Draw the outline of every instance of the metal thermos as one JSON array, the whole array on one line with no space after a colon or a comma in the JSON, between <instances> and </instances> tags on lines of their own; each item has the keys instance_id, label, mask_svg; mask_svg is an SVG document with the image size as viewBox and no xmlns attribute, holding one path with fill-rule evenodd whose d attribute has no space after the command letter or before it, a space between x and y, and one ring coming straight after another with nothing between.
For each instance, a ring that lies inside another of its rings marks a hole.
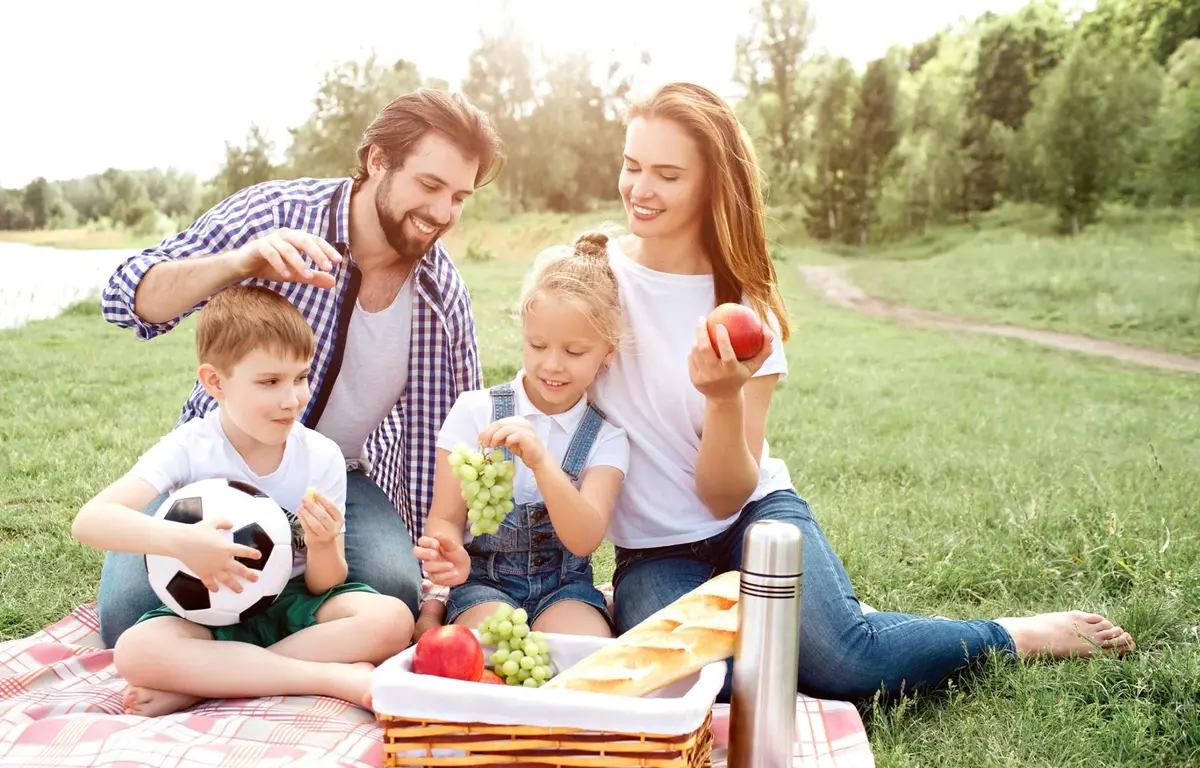
<instances>
[{"instance_id":1,"label":"metal thermos","mask_svg":"<svg viewBox=\"0 0 1200 768\"><path fill-rule=\"evenodd\" d=\"M738 617L730 706L730 726L727 763L730 768L793 768L803 561L801 531L794 523L775 520L762 520L752 524L744 534Z\"/></svg>"}]
</instances>

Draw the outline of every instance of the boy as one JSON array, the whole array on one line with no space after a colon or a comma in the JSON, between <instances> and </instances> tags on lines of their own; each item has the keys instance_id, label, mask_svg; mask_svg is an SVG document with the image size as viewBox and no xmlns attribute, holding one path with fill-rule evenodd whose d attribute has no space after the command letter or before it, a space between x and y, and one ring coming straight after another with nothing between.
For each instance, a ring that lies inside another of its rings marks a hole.
<instances>
[{"instance_id":1,"label":"boy","mask_svg":"<svg viewBox=\"0 0 1200 768\"><path fill-rule=\"evenodd\" d=\"M174 712L207 698L246 698L281 695L326 695L359 704L368 692L372 667L408 647L413 633L413 616L405 604L362 584L346 583L347 567L344 549L346 476L344 458L336 443L298 422L309 399L308 374L314 347L313 333L299 311L279 294L260 287L236 286L216 294L201 313L195 330L199 381L216 402L217 408L176 428L143 454L131 470L82 507L73 524L74 538L102 550L176 556L214 592L220 583L240 592L239 579L256 579L256 574L233 558L258 554L219 535L222 522L174 523L139 511L179 487L209 477L241 480L261 489L286 510L293 510L304 542L297 533L292 579L277 600L262 613L228 627L206 627L181 619L164 606L147 613L118 640L113 654L116 668L129 684L124 694L125 713L156 716Z\"/></svg>"}]
</instances>

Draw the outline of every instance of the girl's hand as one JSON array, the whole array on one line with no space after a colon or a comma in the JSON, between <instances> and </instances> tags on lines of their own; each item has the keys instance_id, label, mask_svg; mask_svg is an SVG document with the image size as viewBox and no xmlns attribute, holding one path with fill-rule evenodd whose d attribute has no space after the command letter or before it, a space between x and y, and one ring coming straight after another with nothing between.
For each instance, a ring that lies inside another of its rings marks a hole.
<instances>
[{"instance_id":1,"label":"girl's hand","mask_svg":"<svg viewBox=\"0 0 1200 768\"><path fill-rule=\"evenodd\" d=\"M332 543L340 533L343 516L341 511L325 494L314 490L311 494L303 497L297 516L304 531L306 546L311 547Z\"/></svg>"},{"instance_id":2,"label":"girl's hand","mask_svg":"<svg viewBox=\"0 0 1200 768\"><path fill-rule=\"evenodd\" d=\"M453 541L440 532L432 535L420 537L414 549L414 554L423 564L424 570L430 581L437 585L451 587L464 583L470 572L470 557L461 543Z\"/></svg>"},{"instance_id":3,"label":"girl's hand","mask_svg":"<svg viewBox=\"0 0 1200 768\"><path fill-rule=\"evenodd\" d=\"M739 362L731 346L727 331L724 326L718 326L716 333L719 353L713 349L708 333L706 318L701 318L697 326L696 341L688 357L689 374L694 387L708 399L724 400L736 397L744 385L761 367L773 349L773 332L769 326L764 326L765 341L761 350L754 358Z\"/></svg>"},{"instance_id":4,"label":"girl's hand","mask_svg":"<svg viewBox=\"0 0 1200 768\"><path fill-rule=\"evenodd\" d=\"M525 418L513 416L498 420L490 425L481 432L479 438L480 445L486 448L507 447L531 469L538 467L548 457L548 453L533 427Z\"/></svg>"}]
</instances>

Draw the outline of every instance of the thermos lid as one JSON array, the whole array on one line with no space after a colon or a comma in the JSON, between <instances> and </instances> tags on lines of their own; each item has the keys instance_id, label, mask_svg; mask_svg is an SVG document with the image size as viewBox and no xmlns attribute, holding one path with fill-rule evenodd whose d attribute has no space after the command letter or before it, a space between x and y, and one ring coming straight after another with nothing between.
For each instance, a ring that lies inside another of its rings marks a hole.
<instances>
[{"instance_id":1,"label":"thermos lid","mask_svg":"<svg viewBox=\"0 0 1200 768\"><path fill-rule=\"evenodd\" d=\"M790 522L768 519L755 522L747 529L743 539L743 559L742 570L746 576L795 577L802 573L802 536L799 527Z\"/></svg>"}]
</instances>

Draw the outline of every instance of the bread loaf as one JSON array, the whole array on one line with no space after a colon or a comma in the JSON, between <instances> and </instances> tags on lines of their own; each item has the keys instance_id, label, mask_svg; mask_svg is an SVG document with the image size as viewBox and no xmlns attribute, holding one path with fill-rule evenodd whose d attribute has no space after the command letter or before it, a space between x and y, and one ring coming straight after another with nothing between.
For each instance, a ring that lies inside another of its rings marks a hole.
<instances>
[{"instance_id":1,"label":"bread loaf","mask_svg":"<svg viewBox=\"0 0 1200 768\"><path fill-rule=\"evenodd\" d=\"M731 657L734 651L738 621L739 571L729 571L715 577L653 614L609 644L553 677L542 687L576 690L639 697L693 674L708 664Z\"/></svg>"}]
</instances>

